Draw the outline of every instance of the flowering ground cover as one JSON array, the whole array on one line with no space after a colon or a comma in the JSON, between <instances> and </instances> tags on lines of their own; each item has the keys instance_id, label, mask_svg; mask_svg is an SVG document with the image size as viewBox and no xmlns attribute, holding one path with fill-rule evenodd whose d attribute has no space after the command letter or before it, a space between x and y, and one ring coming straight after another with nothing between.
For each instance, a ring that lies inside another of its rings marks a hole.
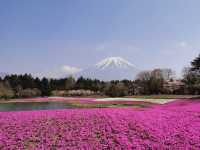
<instances>
[{"instance_id":1,"label":"flowering ground cover","mask_svg":"<svg viewBox=\"0 0 200 150\"><path fill-rule=\"evenodd\" d=\"M93 150L100 149L113 149L118 150L122 149L127 150L136 149L141 150L145 149L169 150L173 149L180 150L184 149L199 150L200 148L200 102L188 100L189 101L178 101L163 105L156 105L153 107L140 110L131 108L117 108L77 109L36 111L6 112L0 112L0 149L4 150L11 149L73 149Z\"/></svg>"}]
</instances>

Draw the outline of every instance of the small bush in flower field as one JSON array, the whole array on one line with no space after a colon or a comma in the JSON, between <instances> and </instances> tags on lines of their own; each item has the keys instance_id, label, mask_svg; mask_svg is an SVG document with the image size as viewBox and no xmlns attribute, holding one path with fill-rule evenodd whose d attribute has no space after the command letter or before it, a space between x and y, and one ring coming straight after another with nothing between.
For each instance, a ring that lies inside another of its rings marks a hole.
<instances>
[{"instance_id":1,"label":"small bush in flower field","mask_svg":"<svg viewBox=\"0 0 200 150\"><path fill-rule=\"evenodd\" d=\"M46 150L50 149L71 150L75 149L86 150L135 150L183 150L187 149L196 150L200 150L200 103L196 102L185 102L183 103L173 102L170 104L161 105L146 109L140 110L129 108L114 108L92 109L79 109L57 110L13 112L0 112L0 150L17 149L42 149Z\"/></svg>"}]
</instances>

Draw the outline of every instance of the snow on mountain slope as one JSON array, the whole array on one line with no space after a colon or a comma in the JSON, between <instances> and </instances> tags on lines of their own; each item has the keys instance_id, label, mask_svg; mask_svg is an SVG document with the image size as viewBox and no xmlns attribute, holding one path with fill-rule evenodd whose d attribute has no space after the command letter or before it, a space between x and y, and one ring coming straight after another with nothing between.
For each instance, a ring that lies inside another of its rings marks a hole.
<instances>
[{"instance_id":1,"label":"snow on mountain slope","mask_svg":"<svg viewBox=\"0 0 200 150\"><path fill-rule=\"evenodd\" d=\"M135 66L124 59L120 57L110 57L108 58L107 58L103 60L96 64L96 67L102 69L104 69L108 67L115 66L120 68L124 68L133 67Z\"/></svg>"},{"instance_id":2,"label":"snow on mountain slope","mask_svg":"<svg viewBox=\"0 0 200 150\"><path fill-rule=\"evenodd\" d=\"M138 73L139 71L133 64L124 59L120 57L108 57L110 58L106 58L101 61L93 66L86 69L77 74L78 77L81 76L95 79L94 78L106 81L115 80L121 80L126 79L133 80Z\"/></svg>"},{"instance_id":3,"label":"snow on mountain slope","mask_svg":"<svg viewBox=\"0 0 200 150\"><path fill-rule=\"evenodd\" d=\"M2 79L7 75L9 74L2 72L0 72L0 78L2 78Z\"/></svg>"}]
</instances>

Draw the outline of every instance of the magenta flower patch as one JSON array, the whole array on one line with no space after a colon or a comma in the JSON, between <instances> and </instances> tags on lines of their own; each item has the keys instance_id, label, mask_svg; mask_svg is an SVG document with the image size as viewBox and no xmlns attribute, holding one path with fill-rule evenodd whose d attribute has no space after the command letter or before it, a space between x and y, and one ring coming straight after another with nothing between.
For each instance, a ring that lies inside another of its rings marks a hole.
<instances>
[{"instance_id":1,"label":"magenta flower patch","mask_svg":"<svg viewBox=\"0 0 200 150\"><path fill-rule=\"evenodd\" d=\"M196 102L175 102L165 105L160 105L150 108L142 110L127 108L115 108L93 109L77 109L59 110L12 112L0 112L0 150L15 149L73 149L81 149L85 150L104 149L121 150L119 149L129 150L136 149L140 150L153 149L161 150L174 149L178 150L187 149L197 150L200 149L200 103Z\"/></svg>"}]
</instances>

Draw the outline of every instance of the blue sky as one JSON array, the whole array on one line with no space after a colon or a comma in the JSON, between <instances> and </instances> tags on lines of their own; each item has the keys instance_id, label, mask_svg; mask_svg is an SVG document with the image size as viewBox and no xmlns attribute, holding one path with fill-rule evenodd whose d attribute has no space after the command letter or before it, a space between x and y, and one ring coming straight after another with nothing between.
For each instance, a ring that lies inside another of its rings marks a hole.
<instances>
[{"instance_id":1,"label":"blue sky","mask_svg":"<svg viewBox=\"0 0 200 150\"><path fill-rule=\"evenodd\" d=\"M59 74L65 65L80 68L86 68L106 57L115 56L123 57L131 62L141 69L150 69L159 67L163 68L171 68L180 73L184 66L188 66L190 61L200 53L200 0L104 0L19 0L15 1L11 0L0 0L0 72L17 73L24 73L26 72L36 74L55 75Z\"/></svg>"}]
</instances>

